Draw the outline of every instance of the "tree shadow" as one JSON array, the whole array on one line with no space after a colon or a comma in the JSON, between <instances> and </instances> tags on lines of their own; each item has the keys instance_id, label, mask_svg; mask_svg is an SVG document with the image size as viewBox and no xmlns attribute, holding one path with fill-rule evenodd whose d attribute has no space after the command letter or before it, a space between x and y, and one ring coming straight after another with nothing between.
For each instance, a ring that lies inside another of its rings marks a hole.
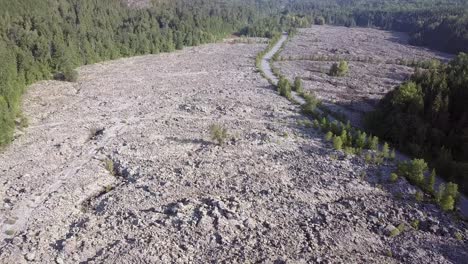
<instances>
[{"instance_id":1,"label":"tree shadow","mask_svg":"<svg viewBox=\"0 0 468 264\"><path fill-rule=\"evenodd\" d=\"M451 59L455 56L455 54L451 54L440 51L438 51L427 46L421 46L415 45L411 43L411 37L407 34L409 33L392 31L390 32L391 36L385 40L403 45L407 45L433 53L440 59L444 62L446 62Z\"/></svg>"},{"instance_id":2,"label":"tree shadow","mask_svg":"<svg viewBox=\"0 0 468 264\"><path fill-rule=\"evenodd\" d=\"M433 242L428 245L428 249L434 249L436 250L452 263L466 263L468 259L468 245L464 244L444 243L442 242L436 243Z\"/></svg>"}]
</instances>

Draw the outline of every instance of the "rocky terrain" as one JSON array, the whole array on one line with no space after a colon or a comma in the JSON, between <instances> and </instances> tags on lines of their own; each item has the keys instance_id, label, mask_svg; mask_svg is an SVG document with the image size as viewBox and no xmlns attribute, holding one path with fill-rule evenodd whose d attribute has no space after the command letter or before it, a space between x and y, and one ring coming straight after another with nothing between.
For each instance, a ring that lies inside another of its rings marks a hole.
<instances>
[{"instance_id":1,"label":"rocky terrain","mask_svg":"<svg viewBox=\"0 0 468 264\"><path fill-rule=\"evenodd\" d=\"M451 55L433 51L428 49L408 45L408 36L403 33L385 31L367 28L353 28L329 26L315 26L311 28L302 29L286 44L284 49L280 54L281 61L276 62L274 66L291 79L300 76L303 80L305 89L313 91L333 110L342 112L356 124L360 124L362 114L372 110L377 102L393 88L409 78L414 70L413 63L428 61L432 59L447 61ZM345 77L333 77L328 75L331 65L340 60L346 60L349 64L349 74Z\"/></svg>"},{"instance_id":2,"label":"rocky terrain","mask_svg":"<svg viewBox=\"0 0 468 264\"><path fill-rule=\"evenodd\" d=\"M137 57L81 67L78 83L47 81L34 84L25 96L24 109L30 124L0 156L0 219L1 223L0 263L331 263L464 263L468 255L467 226L452 215L443 213L435 205L414 200L415 189L404 180L391 184L388 178L395 165L388 163L378 167L365 163L362 158L347 156L331 149L321 133L308 126L298 107L281 97L254 68L255 55L267 45L219 43L192 48L169 54ZM209 126L216 123L226 126L229 135L224 146L216 145L209 135Z\"/></svg>"}]
</instances>

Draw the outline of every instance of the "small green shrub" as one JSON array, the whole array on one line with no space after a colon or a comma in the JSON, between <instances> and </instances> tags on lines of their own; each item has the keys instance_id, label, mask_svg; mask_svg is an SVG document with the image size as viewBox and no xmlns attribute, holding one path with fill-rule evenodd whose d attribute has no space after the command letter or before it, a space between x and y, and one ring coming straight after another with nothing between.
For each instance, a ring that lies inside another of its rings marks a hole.
<instances>
[{"instance_id":1,"label":"small green shrub","mask_svg":"<svg viewBox=\"0 0 468 264\"><path fill-rule=\"evenodd\" d=\"M419 228L420 221L417 219L416 219L411 222L411 226L416 230L420 229Z\"/></svg>"},{"instance_id":2,"label":"small green shrub","mask_svg":"<svg viewBox=\"0 0 468 264\"><path fill-rule=\"evenodd\" d=\"M313 122L313 127L316 129L320 128L320 124L318 120L316 118Z\"/></svg>"},{"instance_id":3,"label":"small green shrub","mask_svg":"<svg viewBox=\"0 0 468 264\"><path fill-rule=\"evenodd\" d=\"M452 211L455 209L456 199L457 201L459 195L458 190L458 185L454 183L450 182L446 184L441 184L439 187L439 191L436 195L436 199L441 207L444 211Z\"/></svg>"},{"instance_id":4,"label":"small green shrub","mask_svg":"<svg viewBox=\"0 0 468 264\"><path fill-rule=\"evenodd\" d=\"M212 124L210 127L210 131L211 139L215 141L220 145L223 145L225 141L228 136L228 132L226 128L219 124Z\"/></svg>"},{"instance_id":5,"label":"small green shrub","mask_svg":"<svg viewBox=\"0 0 468 264\"><path fill-rule=\"evenodd\" d=\"M359 176L361 180L365 180L367 177L367 173L365 171L361 171L360 176Z\"/></svg>"},{"instance_id":6,"label":"small green shrub","mask_svg":"<svg viewBox=\"0 0 468 264\"><path fill-rule=\"evenodd\" d=\"M297 92L297 93L301 93L303 92L302 81L300 77L296 77L294 81L293 90Z\"/></svg>"},{"instance_id":7,"label":"small green shrub","mask_svg":"<svg viewBox=\"0 0 468 264\"><path fill-rule=\"evenodd\" d=\"M390 232L389 236L392 237L398 236L401 232L398 228L396 228L391 231Z\"/></svg>"},{"instance_id":8,"label":"small green shrub","mask_svg":"<svg viewBox=\"0 0 468 264\"><path fill-rule=\"evenodd\" d=\"M379 141L378 137L374 136L370 136L368 141L368 145L367 147L371 150L377 150L378 148Z\"/></svg>"},{"instance_id":9,"label":"small green shrub","mask_svg":"<svg viewBox=\"0 0 468 264\"><path fill-rule=\"evenodd\" d=\"M397 228L400 232L404 232L406 229L406 225L404 223L400 223L397 227Z\"/></svg>"},{"instance_id":10,"label":"small green shrub","mask_svg":"<svg viewBox=\"0 0 468 264\"><path fill-rule=\"evenodd\" d=\"M393 257L393 254L391 250L387 250L386 253L387 256L391 258Z\"/></svg>"},{"instance_id":11,"label":"small green shrub","mask_svg":"<svg viewBox=\"0 0 468 264\"><path fill-rule=\"evenodd\" d=\"M291 92L291 85L287 79L283 77L280 77L280 79L278 83L278 91L280 95L285 97L289 99L293 98L292 97Z\"/></svg>"},{"instance_id":12,"label":"small green shrub","mask_svg":"<svg viewBox=\"0 0 468 264\"><path fill-rule=\"evenodd\" d=\"M382 153L381 153L384 158L388 158L390 157L390 153L389 146L387 142L385 142L382 149Z\"/></svg>"},{"instance_id":13,"label":"small green shrub","mask_svg":"<svg viewBox=\"0 0 468 264\"><path fill-rule=\"evenodd\" d=\"M405 176L409 181L418 186L421 187L426 187L422 185L424 184L424 173L427 171L428 167L426 162L422 159L413 159L412 161L408 162L403 162L399 164L398 165L398 174L401 175Z\"/></svg>"},{"instance_id":14,"label":"small green shrub","mask_svg":"<svg viewBox=\"0 0 468 264\"><path fill-rule=\"evenodd\" d=\"M428 192L433 193L434 193L435 184L436 178L436 173L435 169L433 169L427 181L427 185L426 188Z\"/></svg>"},{"instance_id":15,"label":"small green shrub","mask_svg":"<svg viewBox=\"0 0 468 264\"><path fill-rule=\"evenodd\" d=\"M373 163L377 165L381 165L383 162L384 161L382 156L380 155L374 155L373 159Z\"/></svg>"},{"instance_id":16,"label":"small green shrub","mask_svg":"<svg viewBox=\"0 0 468 264\"><path fill-rule=\"evenodd\" d=\"M458 241L462 241L463 240L463 236L461 232L457 231L457 233L456 231L454 235L455 237Z\"/></svg>"},{"instance_id":17,"label":"small green shrub","mask_svg":"<svg viewBox=\"0 0 468 264\"><path fill-rule=\"evenodd\" d=\"M446 185L445 190L445 194L448 195L452 196L455 200L456 199L459 197L458 185L452 182L448 182Z\"/></svg>"},{"instance_id":18,"label":"small green shrub","mask_svg":"<svg viewBox=\"0 0 468 264\"><path fill-rule=\"evenodd\" d=\"M305 120L298 120L297 122L298 126L301 126L310 128L312 125L312 123L307 119L303 119Z\"/></svg>"},{"instance_id":19,"label":"small green shrub","mask_svg":"<svg viewBox=\"0 0 468 264\"><path fill-rule=\"evenodd\" d=\"M105 188L105 192L107 193L111 191L113 190L111 189L115 188L111 185L106 185Z\"/></svg>"},{"instance_id":20,"label":"small green shrub","mask_svg":"<svg viewBox=\"0 0 468 264\"><path fill-rule=\"evenodd\" d=\"M442 210L447 211L452 211L454 209L455 203L455 199L450 195L444 195L441 200L440 203L440 207L441 205Z\"/></svg>"},{"instance_id":21,"label":"small green shrub","mask_svg":"<svg viewBox=\"0 0 468 264\"><path fill-rule=\"evenodd\" d=\"M335 136L333 139L333 147L337 150L341 150L343 145L342 139L339 137Z\"/></svg>"},{"instance_id":22,"label":"small green shrub","mask_svg":"<svg viewBox=\"0 0 468 264\"><path fill-rule=\"evenodd\" d=\"M421 202L424 200L424 195L421 191L417 191L415 194L415 197L416 201Z\"/></svg>"},{"instance_id":23,"label":"small green shrub","mask_svg":"<svg viewBox=\"0 0 468 264\"><path fill-rule=\"evenodd\" d=\"M358 134L355 143L356 147L361 149L365 147L367 140L367 136L365 132L358 131Z\"/></svg>"},{"instance_id":24,"label":"small green shrub","mask_svg":"<svg viewBox=\"0 0 468 264\"><path fill-rule=\"evenodd\" d=\"M352 147L347 146L344 148L344 152L349 155L353 155L356 154L356 149Z\"/></svg>"},{"instance_id":25,"label":"small green shrub","mask_svg":"<svg viewBox=\"0 0 468 264\"><path fill-rule=\"evenodd\" d=\"M367 153L365 156L365 158L364 158L366 163L371 163L372 162L372 158L371 154Z\"/></svg>"},{"instance_id":26,"label":"small green shrub","mask_svg":"<svg viewBox=\"0 0 468 264\"><path fill-rule=\"evenodd\" d=\"M390 182L394 183L397 182L398 178L398 175L395 173L391 173L390 176Z\"/></svg>"},{"instance_id":27,"label":"small green shrub","mask_svg":"<svg viewBox=\"0 0 468 264\"><path fill-rule=\"evenodd\" d=\"M320 126L324 132L328 131L329 127L328 124L328 119L327 121L326 117L324 117L321 119Z\"/></svg>"},{"instance_id":28,"label":"small green shrub","mask_svg":"<svg viewBox=\"0 0 468 264\"><path fill-rule=\"evenodd\" d=\"M307 93L302 93L302 97L305 99L305 103L302 107L302 111L306 114L314 115L315 113L315 111L319 103L319 101L315 96L314 94L306 92Z\"/></svg>"},{"instance_id":29,"label":"small green shrub","mask_svg":"<svg viewBox=\"0 0 468 264\"><path fill-rule=\"evenodd\" d=\"M347 62L345 61L341 61L338 63L333 63L333 64L330 69L329 74L331 76L341 77L346 76L349 70L349 67Z\"/></svg>"},{"instance_id":30,"label":"small green shrub","mask_svg":"<svg viewBox=\"0 0 468 264\"><path fill-rule=\"evenodd\" d=\"M334 135L332 135L334 134L330 131L326 133L325 138L326 141L331 141Z\"/></svg>"},{"instance_id":31,"label":"small green shrub","mask_svg":"<svg viewBox=\"0 0 468 264\"><path fill-rule=\"evenodd\" d=\"M438 190L435 194L435 198L436 202L440 204L440 202L444 194L445 190L445 184L443 183L439 185Z\"/></svg>"},{"instance_id":32,"label":"small green shrub","mask_svg":"<svg viewBox=\"0 0 468 264\"><path fill-rule=\"evenodd\" d=\"M108 158L104 162L104 166L107 171L113 176L117 175L116 174L115 168L115 164L114 164L113 160L112 160Z\"/></svg>"},{"instance_id":33,"label":"small green shrub","mask_svg":"<svg viewBox=\"0 0 468 264\"><path fill-rule=\"evenodd\" d=\"M342 142L344 146L347 146L348 144L348 138L347 131L344 129L343 129L341 134L340 137Z\"/></svg>"},{"instance_id":34,"label":"small green shrub","mask_svg":"<svg viewBox=\"0 0 468 264\"><path fill-rule=\"evenodd\" d=\"M355 148L355 154L360 156L362 153L362 149L360 148Z\"/></svg>"}]
</instances>

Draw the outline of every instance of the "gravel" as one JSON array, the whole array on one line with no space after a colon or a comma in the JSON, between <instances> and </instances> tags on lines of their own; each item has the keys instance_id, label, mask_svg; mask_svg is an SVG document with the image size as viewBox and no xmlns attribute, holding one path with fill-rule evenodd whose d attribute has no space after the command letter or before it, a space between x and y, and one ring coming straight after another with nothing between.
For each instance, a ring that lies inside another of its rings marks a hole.
<instances>
[{"instance_id":1,"label":"gravel","mask_svg":"<svg viewBox=\"0 0 468 264\"><path fill-rule=\"evenodd\" d=\"M442 212L433 204L415 202L413 187L403 180L391 185L387 179L395 164L387 163L380 167L367 164L361 158L348 156L333 150L318 131L298 124L303 119L297 106L280 96L255 70L254 58L266 45L221 43L186 49L175 53L137 57L86 66L79 69L80 77L77 83L47 81L34 84L25 96L24 107L30 125L0 156L1 235L0 263L23 263L27 261L39 263L253 263L333 263L337 262L356 263L370 262L381 263L463 263L467 258L466 242L457 240L454 234L459 231L465 240L468 235L465 224ZM209 136L209 125L219 123L228 129L229 136L223 147L213 143ZM430 227L419 230L408 228L393 238L385 234L385 226L409 225L416 218ZM448 232L434 232L433 225Z\"/></svg>"}]
</instances>

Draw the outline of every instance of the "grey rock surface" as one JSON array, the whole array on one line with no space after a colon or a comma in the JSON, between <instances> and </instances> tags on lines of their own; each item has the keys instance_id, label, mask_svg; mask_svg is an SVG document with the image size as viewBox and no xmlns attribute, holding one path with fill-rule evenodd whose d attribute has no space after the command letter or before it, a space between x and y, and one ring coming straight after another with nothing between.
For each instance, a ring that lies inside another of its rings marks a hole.
<instances>
[{"instance_id":1,"label":"grey rock surface","mask_svg":"<svg viewBox=\"0 0 468 264\"><path fill-rule=\"evenodd\" d=\"M186 49L175 53L130 58L81 67L78 83L46 81L33 85L25 96L24 108L31 125L0 156L0 216L1 226L0 263L208 263L463 263L467 258L466 225L441 211L433 204L415 202L412 186L402 179L393 185L387 179L395 164L387 163L380 167L367 164L360 158L333 151L317 130L299 125L298 121L303 120L298 107L280 96L254 69L255 55L266 45L222 43ZM223 146L216 145L209 137L209 125L219 122L228 129L229 137ZM387 236L382 228L401 225L409 226L399 236ZM416 218L429 226L418 230L410 227ZM447 232L433 232L431 225L446 228ZM462 234L462 241L455 239L456 232Z\"/></svg>"}]
</instances>

